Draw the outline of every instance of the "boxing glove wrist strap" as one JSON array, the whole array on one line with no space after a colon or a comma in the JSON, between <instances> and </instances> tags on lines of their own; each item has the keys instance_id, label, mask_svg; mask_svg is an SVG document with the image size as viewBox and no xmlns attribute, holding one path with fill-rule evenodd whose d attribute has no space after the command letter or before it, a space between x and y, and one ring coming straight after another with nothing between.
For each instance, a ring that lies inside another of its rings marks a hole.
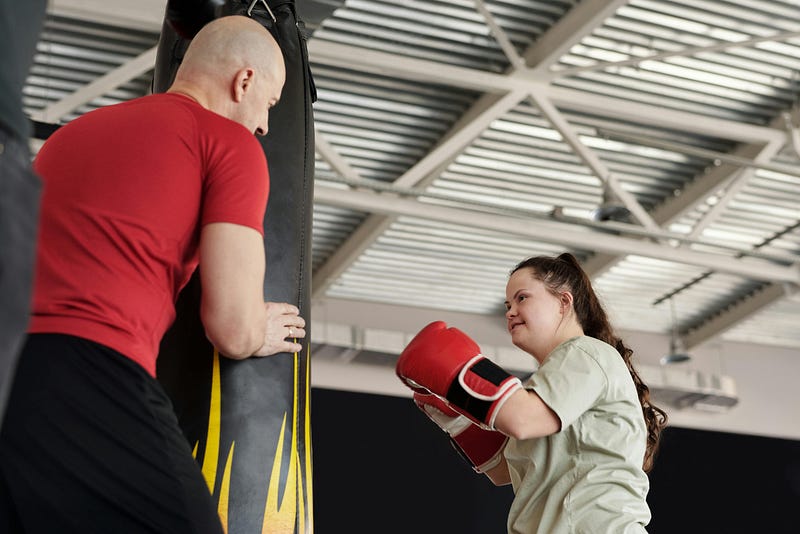
<instances>
[{"instance_id":1,"label":"boxing glove wrist strap","mask_svg":"<svg viewBox=\"0 0 800 534\"><path fill-rule=\"evenodd\" d=\"M490 360L479 354L467 362L458 374L458 378L451 383L446 395L447 400L461 411L483 425L487 425L493 429L494 419L500 407L513 392L522 388L521 381Z\"/></svg>"}]
</instances>

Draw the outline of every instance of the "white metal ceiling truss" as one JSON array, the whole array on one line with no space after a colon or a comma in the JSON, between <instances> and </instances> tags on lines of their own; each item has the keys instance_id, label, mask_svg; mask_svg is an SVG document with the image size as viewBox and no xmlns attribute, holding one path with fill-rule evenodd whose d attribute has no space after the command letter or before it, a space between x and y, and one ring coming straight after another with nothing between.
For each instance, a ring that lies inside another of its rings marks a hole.
<instances>
[{"instance_id":1,"label":"white metal ceiling truss","mask_svg":"<svg viewBox=\"0 0 800 534\"><path fill-rule=\"evenodd\" d=\"M645 106L630 106L628 102L597 98L595 107L587 96L560 92L552 86L543 86L540 80L546 68L539 65L526 66L509 46L510 41L491 17L487 17L484 3L477 1L478 9L485 18L512 66L503 78L488 75L484 72L463 72L463 67L437 66L415 58L390 58L371 50L347 50L312 41L311 53L314 60L323 64L430 82L432 72L436 83L496 93L505 90L505 97L513 95L515 101L520 90L517 79L530 80L524 97L531 97L550 122L599 179L609 182L641 224L650 229L667 226L681 215L696 209L714 195L721 196L714 207L696 221L688 236L700 240L704 228L709 227L754 174L758 166L768 167L771 160L786 143L787 137L781 126L773 124L766 128L711 118ZM721 155L713 157L713 165L696 176L680 195L660 204L651 214L643 210L632 196L619 186L598 157L584 145L554 104L560 94L565 108L581 101L580 111L602 114L610 109L627 109L625 120L644 124L665 125L694 134L711 135L736 142L728 159ZM749 291L736 297L737 304L726 303L724 309L713 313L713 323L706 323L704 317L694 319L686 342L689 347L714 337L750 315L740 313L740 306L751 313L767 307L786 294L784 284L779 283L780 290L742 284ZM552 30L569 40L561 46L546 34L537 41L560 53L572 47L626 2L581 2ZM354 234L345 250L351 251L351 258L339 255L325 263L318 273L324 276L315 279L315 293L322 295L332 280L345 271L371 245L365 239L377 239L386 229L375 224L364 225L372 230L371 237ZM590 71L640 64L645 61L660 61L722 51L734 47L733 43L718 43L705 46L697 46L678 52L659 53L637 58L548 72L548 79ZM588 261L589 271L598 276L624 257L605 254L601 251ZM796 30L767 37L759 37L738 41L735 46L753 46L767 42L788 40L798 36ZM540 57L547 66L554 65L558 56L548 56L532 47L522 55L527 58ZM427 167L440 170L453 157L452 152L447 152L439 161L426 161ZM712 269L691 275L690 280L703 280ZM371 211L367 205L350 204L354 208ZM641 247L632 247L629 252L644 253ZM352 180L359 176L354 172L344 176ZM359 58L356 65L342 58ZM761 297L755 300L749 292L757 292ZM796 258L789 258L788 263L796 263ZM425 183L420 181L416 186L424 187ZM380 219L385 226L389 219ZM753 301L761 302L754 308ZM796 272L796 265L789 269Z\"/></svg>"}]
</instances>

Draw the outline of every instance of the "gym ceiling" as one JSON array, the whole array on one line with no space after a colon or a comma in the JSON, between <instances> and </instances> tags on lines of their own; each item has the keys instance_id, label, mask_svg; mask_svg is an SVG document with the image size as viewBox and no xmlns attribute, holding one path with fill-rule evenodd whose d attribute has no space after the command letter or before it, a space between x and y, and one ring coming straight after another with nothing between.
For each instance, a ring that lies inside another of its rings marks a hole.
<instances>
[{"instance_id":1,"label":"gym ceiling","mask_svg":"<svg viewBox=\"0 0 800 534\"><path fill-rule=\"evenodd\" d=\"M331 311L324 321L335 324L337 303L357 304L374 324L380 311L392 310L379 326L389 332L396 328L392 317L458 312L503 325L504 289L509 268L528 255L572 252L581 259L619 329L678 336L687 350L717 340L800 349L800 2L796 0L297 0L298 17L306 22L309 55L315 86L316 161L312 248L312 304ZM148 93L166 0L51 0L35 63L25 88L25 108L42 132L92 109Z\"/></svg>"}]
</instances>

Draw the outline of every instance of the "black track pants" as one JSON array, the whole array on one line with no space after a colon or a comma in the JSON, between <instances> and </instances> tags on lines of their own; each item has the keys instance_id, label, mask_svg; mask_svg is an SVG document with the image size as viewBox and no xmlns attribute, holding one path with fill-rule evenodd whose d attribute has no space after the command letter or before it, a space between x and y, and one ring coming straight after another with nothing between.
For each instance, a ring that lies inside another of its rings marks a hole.
<instances>
[{"instance_id":1,"label":"black track pants","mask_svg":"<svg viewBox=\"0 0 800 534\"><path fill-rule=\"evenodd\" d=\"M135 533L222 533L222 527L209 491L174 415L171 403L159 384L133 361L101 345L76 337L54 334L36 334L29 336L21 355L0 438L0 532L108 534Z\"/></svg>"}]
</instances>

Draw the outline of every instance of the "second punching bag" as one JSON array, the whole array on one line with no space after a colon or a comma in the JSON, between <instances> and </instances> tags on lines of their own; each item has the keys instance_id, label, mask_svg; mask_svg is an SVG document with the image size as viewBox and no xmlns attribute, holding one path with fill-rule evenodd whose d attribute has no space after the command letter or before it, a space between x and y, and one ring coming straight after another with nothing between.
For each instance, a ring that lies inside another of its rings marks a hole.
<instances>
[{"instance_id":1,"label":"second punching bag","mask_svg":"<svg viewBox=\"0 0 800 534\"><path fill-rule=\"evenodd\" d=\"M304 353L235 361L220 357L207 340L199 316L200 282L196 272L177 302L177 319L162 342L156 374L172 399L180 424L192 447L217 505L223 525L229 534L259 533L266 534L313 533L313 520L310 397L310 281L314 154L312 101L316 98L308 62L303 23L297 19L294 1L263 1L191 2L169 1L158 50L153 92L167 91L191 36L213 17L233 14L249 16L263 24L276 39L283 52L286 69L286 81L279 104L270 111L269 134L261 140L268 162L271 185L264 225L266 260L265 301L294 303L307 321Z\"/></svg>"}]
</instances>

